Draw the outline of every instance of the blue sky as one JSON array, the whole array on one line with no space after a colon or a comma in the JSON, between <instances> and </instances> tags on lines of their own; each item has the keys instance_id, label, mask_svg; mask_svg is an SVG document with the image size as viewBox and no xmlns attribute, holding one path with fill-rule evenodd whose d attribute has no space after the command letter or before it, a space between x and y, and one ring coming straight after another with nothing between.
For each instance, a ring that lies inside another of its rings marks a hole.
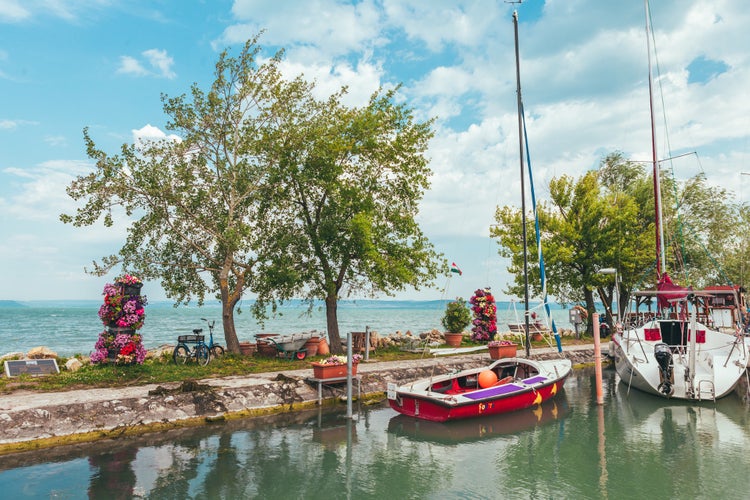
<instances>
[{"instance_id":1,"label":"blue sky","mask_svg":"<svg viewBox=\"0 0 750 500\"><path fill-rule=\"evenodd\" d=\"M220 50L237 48L263 28L261 43L269 54L282 47L286 52L282 70L290 77L302 73L315 81L321 97L347 84L347 105L362 105L375 89L403 83L400 95L423 119L438 117L429 153L433 185L421 204L420 224L437 249L465 272L436 282L436 288L398 293L400 299L468 298L477 287L490 286L500 298L509 278L489 231L496 205L520 205L512 13L517 8L520 20L521 72L537 198L544 199L550 179L562 175L578 176L597 165L602 157L616 149L637 160L650 157L644 5L642 1L560 0L528 0L514 6L500 0L452 1L269 1L0 0L0 231L0 299L97 299L107 278L88 276L82 269L101 256L116 252L124 240L124 224L78 228L59 223L58 216L76 209L64 190L74 177L92 170L82 142L82 129L88 126L97 145L111 153L137 138L167 134L160 96L187 93L194 82L207 89ZM675 176L685 179L703 169L710 182L733 190L738 200L750 198L748 151L750 128L750 39L747 35L750 17L742 0L653 1L652 12L671 152L698 151L700 161L682 160L674 164ZM165 297L155 282L144 291L154 300ZM659 134L661 157L667 157L664 135Z\"/></svg>"}]
</instances>

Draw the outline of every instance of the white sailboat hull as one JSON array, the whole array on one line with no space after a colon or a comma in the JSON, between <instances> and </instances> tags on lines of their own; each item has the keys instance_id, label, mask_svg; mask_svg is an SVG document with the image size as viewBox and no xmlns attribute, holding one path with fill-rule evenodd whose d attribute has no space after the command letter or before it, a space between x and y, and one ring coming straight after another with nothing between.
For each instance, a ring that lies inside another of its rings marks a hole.
<instances>
[{"instance_id":1,"label":"white sailboat hull","mask_svg":"<svg viewBox=\"0 0 750 500\"><path fill-rule=\"evenodd\" d=\"M746 338L710 329L700 323L696 324L698 342L668 342L671 359L671 376L664 387L664 373L657 359L656 352L664 348L665 340L661 337L653 339L655 331L662 331L676 322L672 320L654 320L640 327L613 334L614 357L616 370L623 384L644 392L668 398L691 400L709 400L721 398L731 393L747 370L749 348ZM694 350L694 359L691 363L691 350Z\"/></svg>"}]
</instances>

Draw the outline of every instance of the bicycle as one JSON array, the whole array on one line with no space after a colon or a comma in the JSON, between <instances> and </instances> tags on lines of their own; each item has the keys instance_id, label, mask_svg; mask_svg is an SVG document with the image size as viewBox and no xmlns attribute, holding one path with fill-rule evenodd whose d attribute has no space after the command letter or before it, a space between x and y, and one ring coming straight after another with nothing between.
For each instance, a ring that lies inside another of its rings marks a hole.
<instances>
[{"instance_id":1,"label":"bicycle","mask_svg":"<svg viewBox=\"0 0 750 500\"><path fill-rule=\"evenodd\" d=\"M200 318L206 322L209 330L209 341L207 345L213 357L222 357L225 353L225 348L221 345L217 343L214 343L213 336L213 331L215 323L215 320L209 322L206 318ZM202 330L198 330L198 333L202 332Z\"/></svg>"},{"instance_id":2,"label":"bicycle","mask_svg":"<svg viewBox=\"0 0 750 500\"><path fill-rule=\"evenodd\" d=\"M208 346L204 341L205 336L200 334L203 329L193 329L194 335L184 335L178 336L178 343L173 352L173 361L177 364L185 364L189 359L194 358L201 366L205 366L210 362L211 352ZM190 344L197 344L191 350Z\"/></svg>"}]
</instances>

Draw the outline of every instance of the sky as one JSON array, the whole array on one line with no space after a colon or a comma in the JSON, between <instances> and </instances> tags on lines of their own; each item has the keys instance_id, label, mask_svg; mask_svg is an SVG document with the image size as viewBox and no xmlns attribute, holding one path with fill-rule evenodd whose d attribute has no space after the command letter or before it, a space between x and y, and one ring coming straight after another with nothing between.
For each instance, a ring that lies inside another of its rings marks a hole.
<instances>
[{"instance_id":1,"label":"sky","mask_svg":"<svg viewBox=\"0 0 750 500\"><path fill-rule=\"evenodd\" d=\"M537 200L547 198L549 181L564 174L575 178L592 169L610 152L620 151L632 160L648 160L651 154L644 2L640 0L528 0L513 4L498 0L358 0L263 1L259 0L0 0L0 300L99 299L103 285L117 274L95 277L84 272L95 260L118 251L125 240L127 220L122 219L110 229L99 224L81 229L59 222L60 213L73 214L78 205L65 192L72 180L94 170L84 148L82 130L87 127L97 146L111 154L140 137L162 137L170 133L160 97L187 94L194 83L207 90L221 50L236 51L260 30L264 57L284 48L283 73L291 79L300 74L313 81L321 98L347 85L346 105L363 106L374 90L402 85L397 98L413 109L419 120L435 119L429 151L432 184L420 204L419 225L438 251L463 271L420 290L408 289L385 298L431 300L470 297L475 289L490 286L498 299L507 299L508 262L499 256L497 243L488 237L496 206L521 206L518 146L513 11L518 11L521 81ZM703 171L711 184L731 189L737 201L750 200L749 138L750 134L750 36L750 13L743 0L656 0L651 7L656 50L651 59L658 72L656 87L662 91L656 120L669 133L656 132L660 158L696 151L671 165L678 181ZM166 298L156 281L143 288L151 301Z\"/></svg>"}]
</instances>

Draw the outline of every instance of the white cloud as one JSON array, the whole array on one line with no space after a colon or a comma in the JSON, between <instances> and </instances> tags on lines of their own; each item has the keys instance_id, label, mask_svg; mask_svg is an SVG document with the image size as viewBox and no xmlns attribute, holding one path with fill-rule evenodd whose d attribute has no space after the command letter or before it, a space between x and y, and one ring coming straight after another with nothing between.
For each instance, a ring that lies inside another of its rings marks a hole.
<instances>
[{"instance_id":1,"label":"white cloud","mask_svg":"<svg viewBox=\"0 0 750 500\"><path fill-rule=\"evenodd\" d=\"M130 56L120 56L120 65L118 69L117 68L117 73L133 75L134 76L145 76L150 73L143 67L139 61L134 58Z\"/></svg>"},{"instance_id":2,"label":"white cloud","mask_svg":"<svg viewBox=\"0 0 750 500\"><path fill-rule=\"evenodd\" d=\"M159 74L165 78L172 79L178 76L171 69L174 63L173 57L168 56L166 50L150 49L143 52L143 56L147 59L151 66L157 69Z\"/></svg>"},{"instance_id":3,"label":"white cloud","mask_svg":"<svg viewBox=\"0 0 750 500\"><path fill-rule=\"evenodd\" d=\"M116 73L131 75L139 77L146 76L156 76L169 79L174 79L178 75L171 69L174 64L174 59L168 55L166 50L154 49L150 49L142 52L142 56L145 58L145 62L156 71L149 71L141 61L131 56L120 56L120 65Z\"/></svg>"},{"instance_id":4,"label":"white cloud","mask_svg":"<svg viewBox=\"0 0 750 500\"><path fill-rule=\"evenodd\" d=\"M132 134L133 142L137 144L141 144L147 141L157 141L165 139L171 139L177 141L181 140L179 136L172 134L167 135L167 134L157 127L147 124L141 128L132 130Z\"/></svg>"},{"instance_id":5,"label":"white cloud","mask_svg":"<svg viewBox=\"0 0 750 500\"><path fill-rule=\"evenodd\" d=\"M0 21L11 22L19 22L28 19L32 13L17 0L2 0L0 3Z\"/></svg>"},{"instance_id":6,"label":"white cloud","mask_svg":"<svg viewBox=\"0 0 750 500\"><path fill-rule=\"evenodd\" d=\"M6 168L3 172L9 176L7 183L13 186L13 194L5 198L0 198L0 204L4 213L17 221L42 221L57 220L60 214L64 212L71 213L75 210L76 204L67 194L65 189L76 176L90 171L90 163L78 161L50 161L34 167L26 168Z\"/></svg>"}]
</instances>

